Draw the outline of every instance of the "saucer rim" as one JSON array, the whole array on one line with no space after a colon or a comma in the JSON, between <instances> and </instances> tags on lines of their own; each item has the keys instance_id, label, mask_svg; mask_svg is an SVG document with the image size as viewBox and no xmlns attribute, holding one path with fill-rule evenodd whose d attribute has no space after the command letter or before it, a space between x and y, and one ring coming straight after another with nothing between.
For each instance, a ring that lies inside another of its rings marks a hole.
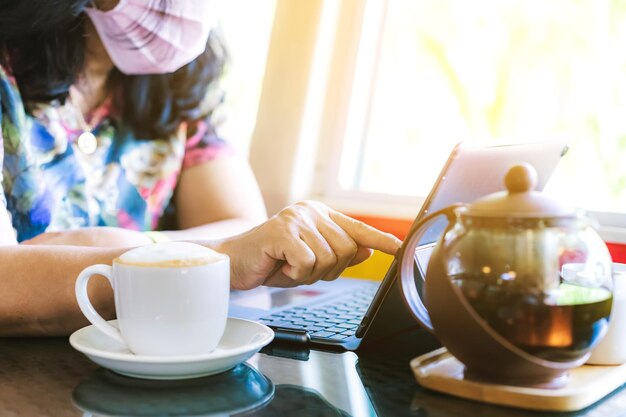
<instances>
[{"instance_id":1,"label":"saucer rim","mask_svg":"<svg viewBox=\"0 0 626 417\"><path fill-rule=\"evenodd\" d=\"M250 352L254 350L259 350L270 343L274 339L275 335L274 331L266 325L250 320L232 317L227 317L227 327L229 322L235 322L246 323L258 327L259 331L265 332L265 337L256 342L230 349L219 351L215 350L209 353L204 354L167 356L159 355L138 355L131 352L114 352L107 350L89 347L77 341L79 336L92 330L99 331L94 325L89 325L77 330L70 335L69 342L72 347L81 353L105 359L136 363L164 363L162 364L203 362L209 360L215 360L228 358ZM106 322L115 324L118 320L110 320Z\"/></svg>"}]
</instances>

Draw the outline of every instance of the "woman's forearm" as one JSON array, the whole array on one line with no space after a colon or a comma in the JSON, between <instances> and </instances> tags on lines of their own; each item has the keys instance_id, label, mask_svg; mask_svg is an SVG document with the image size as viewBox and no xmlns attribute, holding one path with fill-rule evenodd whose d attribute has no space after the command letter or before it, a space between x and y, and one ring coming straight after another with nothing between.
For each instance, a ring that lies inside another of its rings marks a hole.
<instances>
[{"instance_id":1,"label":"woman's forearm","mask_svg":"<svg viewBox=\"0 0 626 417\"><path fill-rule=\"evenodd\" d=\"M39 336L66 335L88 323L81 312L75 298L74 284L79 273L87 266L100 263L108 264L127 249L92 248L71 246L15 245L0 247L0 336ZM114 307L111 287L104 277L97 277L90 283L89 292L93 305L104 318L109 319L114 317Z\"/></svg>"},{"instance_id":2,"label":"woman's forearm","mask_svg":"<svg viewBox=\"0 0 626 417\"><path fill-rule=\"evenodd\" d=\"M291 286L335 279L346 267L363 261L371 255L372 249L394 254L402 244L397 238L333 210L319 203L306 201L290 206L259 226L237 236L220 240L186 238L230 256L231 288L251 289L260 285ZM51 234L29 244L13 245L0 247L0 336L15 335L65 335L87 324L76 302L74 286L78 274L86 267L95 264L109 264L136 243L121 245L120 242L144 242L112 228L106 230L108 245L103 247L69 246L64 242L72 233ZM114 306L111 287L105 278L94 279L89 288L90 298L97 311L105 318L114 318ZM46 240L57 242L50 245Z\"/></svg>"}]
</instances>

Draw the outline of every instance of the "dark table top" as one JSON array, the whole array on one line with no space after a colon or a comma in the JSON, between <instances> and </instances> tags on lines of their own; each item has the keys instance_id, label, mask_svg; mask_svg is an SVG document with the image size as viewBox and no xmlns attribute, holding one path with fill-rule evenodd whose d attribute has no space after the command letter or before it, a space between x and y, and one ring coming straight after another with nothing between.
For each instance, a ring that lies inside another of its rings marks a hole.
<instances>
[{"instance_id":1,"label":"dark table top","mask_svg":"<svg viewBox=\"0 0 626 417\"><path fill-rule=\"evenodd\" d=\"M286 347L271 346L233 370L217 376L180 381L152 381L128 378L100 368L70 346L66 338L0 339L0 417L23 416L208 416L225 415L258 416L415 416L426 417L479 416L483 417L500 416L512 417L548 415L555 416L594 416L609 417L626 415L626 390L620 389L593 406L575 413L563 414L530 412L478 403L428 391L417 385L408 364L412 358L433 348L431 341L421 343L413 337L409 343L401 338L388 342L384 348L369 352L334 352L292 350Z\"/></svg>"}]
</instances>

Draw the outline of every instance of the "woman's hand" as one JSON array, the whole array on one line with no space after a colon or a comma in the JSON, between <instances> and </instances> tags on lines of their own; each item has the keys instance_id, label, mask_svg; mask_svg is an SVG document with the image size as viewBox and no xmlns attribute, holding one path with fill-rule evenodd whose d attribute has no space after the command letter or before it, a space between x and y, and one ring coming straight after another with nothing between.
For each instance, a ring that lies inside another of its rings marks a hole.
<instances>
[{"instance_id":1,"label":"woman's hand","mask_svg":"<svg viewBox=\"0 0 626 417\"><path fill-rule=\"evenodd\" d=\"M225 240L215 248L231 256L231 286L236 289L250 289L263 284L271 286L289 287L304 284L311 284L319 280L335 280L346 267L365 261L372 253L372 248L394 255L402 242L393 235L381 232L361 222L346 216L320 203L308 201L304 201L288 207L261 225L243 234Z\"/></svg>"},{"instance_id":2,"label":"woman's hand","mask_svg":"<svg viewBox=\"0 0 626 417\"><path fill-rule=\"evenodd\" d=\"M141 232L113 227L90 227L86 228L57 232L49 232L41 234L29 240L23 242L23 244L32 245L63 245L80 246L103 247L113 248L120 247L134 247L152 243L151 239Z\"/></svg>"}]
</instances>

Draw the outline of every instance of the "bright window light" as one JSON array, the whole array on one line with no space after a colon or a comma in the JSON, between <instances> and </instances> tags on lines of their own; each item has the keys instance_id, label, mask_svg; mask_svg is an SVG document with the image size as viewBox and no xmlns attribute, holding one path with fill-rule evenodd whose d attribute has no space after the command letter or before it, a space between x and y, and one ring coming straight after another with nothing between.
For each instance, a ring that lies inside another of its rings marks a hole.
<instances>
[{"instance_id":1,"label":"bright window light","mask_svg":"<svg viewBox=\"0 0 626 417\"><path fill-rule=\"evenodd\" d=\"M225 93L225 101L216 117L221 120L218 133L243 153L247 153L252 132L254 128L272 27L276 4L276 0L220 0L220 15L218 28L226 45L230 59L220 86Z\"/></svg>"},{"instance_id":2,"label":"bright window light","mask_svg":"<svg viewBox=\"0 0 626 417\"><path fill-rule=\"evenodd\" d=\"M626 2L606 0L554 0L550 1L506 0L437 0L388 0L381 35L375 39L364 37L360 50L377 51L378 57L371 77L354 87L355 95L369 89L368 107L359 120L349 119L347 124L365 127L346 130L359 132L357 138L346 138L340 170L340 185L344 190L403 195L426 196L453 145L460 141L475 141L496 143L566 138L571 147L547 187L549 193L569 204L597 211L626 213Z\"/></svg>"}]
</instances>

